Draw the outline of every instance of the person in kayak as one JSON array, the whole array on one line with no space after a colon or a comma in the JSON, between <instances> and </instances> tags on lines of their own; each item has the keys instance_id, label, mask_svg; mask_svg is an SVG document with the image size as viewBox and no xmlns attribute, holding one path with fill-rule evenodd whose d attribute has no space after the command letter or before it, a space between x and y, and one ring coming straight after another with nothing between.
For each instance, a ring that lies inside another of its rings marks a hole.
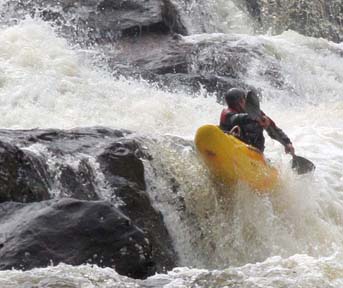
<instances>
[{"instance_id":1,"label":"person in kayak","mask_svg":"<svg viewBox=\"0 0 343 288\"><path fill-rule=\"evenodd\" d=\"M225 100L228 106L227 108L223 109L220 118L220 127L224 132L233 134L244 142L255 147L263 152L265 147L265 139L263 134L263 130L266 130L269 136L282 144L285 148L285 152L294 155L295 152L292 143L287 135L279 128L276 125L269 117L262 112L262 116L256 120L253 120L245 110L246 100L246 94L244 90L237 88L231 88L225 95Z\"/></svg>"}]
</instances>

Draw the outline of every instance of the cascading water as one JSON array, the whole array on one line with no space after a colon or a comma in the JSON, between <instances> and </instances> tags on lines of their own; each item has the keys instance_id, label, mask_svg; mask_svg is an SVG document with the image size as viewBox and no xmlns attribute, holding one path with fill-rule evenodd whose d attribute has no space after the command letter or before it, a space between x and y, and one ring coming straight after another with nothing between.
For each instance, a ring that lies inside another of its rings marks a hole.
<instances>
[{"instance_id":1,"label":"cascading water","mask_svg":"<svg viewBox=\"0 0 343 288\"><path fill-rule=\"evenodd\" d=\"M184 37L185 41L193 41L197 36L212 41L230 41L229 33L237 32L234 41L261 48L264 58L255 58L250 61L244 81L261 89L263 95L262 108L292 138L297 154L310 158L317 166L315 175L296 176L289 168L290 157L283 153L281 145L268 139L266 155L281 171L281 185L268 196L259 196L243 185L232 191L213 182L200 162L190 142L197 128L205 123L217 123L222 106L216 102L216 97L204 91L194 94L179 92L168 92L145 82L122 77L114 79L109 71L94 63L98 51L71 47L66 40L58 36L50 25L40 20L27 19L15 25L0 27L0 127L13 129L48 128L68 128L99 125L115 128L124 128L152 138L147 144L153 160L145 163L148 190L156 208L162 212L180 258L180 264L189 268L176 268L167 275L157 275L143 281L136 281L120 276L111 269L102 269L85 265L74 267L63 264L53 267L22 272L14 270L0 272L0 287L164 287L297 287L341 287L343 283L343 224L342 148L343 136L343 70L342 60L343 46L321 39L306 37L290 30L276 36L252 36L249 17L239 9L236 2L212 1L207 4L208 13L214 13L215 8L222 7L220 18L216 13L210 16L213 31L224 30L227 34L205 34ZM275 84L264 71L267 59L278 65L282 87ZM238 27L230 24L228 14L236 11L234 19L240 19ZM190 11L194 8L187 2Z\"/></svg>"}]
</instances>

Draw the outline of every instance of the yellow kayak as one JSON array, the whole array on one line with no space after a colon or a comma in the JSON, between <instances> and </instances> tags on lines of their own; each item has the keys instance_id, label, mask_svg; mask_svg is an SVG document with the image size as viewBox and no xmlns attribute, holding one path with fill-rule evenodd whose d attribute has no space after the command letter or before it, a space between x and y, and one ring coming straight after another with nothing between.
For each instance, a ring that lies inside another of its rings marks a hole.
<instances>
[{"instance_id":1,"label":"yellow kayak","mask_svg":"<svg viewBox=\"0 0 343 288\"><path fill-rule=\"evenodd\" d=\"M198 151L204 161L207 165L214 176L224 183L233 186L239 181L245 182L251 187L261 192L271 190L278 182L278 171L267 163L263 153L251 146L246 144L235 137L224 133L218 126L212 125L204 125L197 130L195 138L195 144Z\"/></svg>"}]
</instances>

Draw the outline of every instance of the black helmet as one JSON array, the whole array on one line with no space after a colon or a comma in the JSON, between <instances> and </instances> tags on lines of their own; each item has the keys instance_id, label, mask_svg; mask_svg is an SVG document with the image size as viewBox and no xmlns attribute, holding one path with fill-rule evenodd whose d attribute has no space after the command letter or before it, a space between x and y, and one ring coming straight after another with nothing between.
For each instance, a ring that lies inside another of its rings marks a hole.
<instances>
[{"instance_id":1,"label":"black helmet","mask_svg":"<svg viewBox=\"0 0 343 288\"><path fill-rule=\"evenodd\" d=\"M230 105L234 105L236 103L242 98L246 97L246 95L245 91L239 88L232 88L227 92L225 94L225 99L226 103L230 106Z\"/></svg>"}]
</instances>

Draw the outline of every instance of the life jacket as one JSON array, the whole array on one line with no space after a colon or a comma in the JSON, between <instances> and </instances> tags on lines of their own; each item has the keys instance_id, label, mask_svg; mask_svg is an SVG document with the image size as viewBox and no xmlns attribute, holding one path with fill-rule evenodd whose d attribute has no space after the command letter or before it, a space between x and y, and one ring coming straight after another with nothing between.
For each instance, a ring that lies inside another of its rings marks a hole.
<instances>
[{"instance_id":1,"label":"life jacket","mask_svg":"<svg viewBox=\"0 0 343 288\"><path fill-rule=\"evenodd\" d=\"M241 133L238 138L244 142L257 148L262 151L264 150L265 139L263 135L263 128L255 121L251 119L247 113L241 113L234 109L229 107L222 110L220 118L220 128L226 133L230 132L233 127L237 125L240 127Z\"/></svg>"},{"instance_id":2,"label":"life jacket","mask_svg":"<svg viewBox=\"0 0 343 288\"><path fill-rule=\"evenodd\" d=\"M232 126L227 124L227 119L228 115L232 113L233 114L240 113L236 110L228 107L229 108L224 108L221 113L220 120L220 127L224 132L228 132L233 128Z\"/></svg>"}]
</instances>

